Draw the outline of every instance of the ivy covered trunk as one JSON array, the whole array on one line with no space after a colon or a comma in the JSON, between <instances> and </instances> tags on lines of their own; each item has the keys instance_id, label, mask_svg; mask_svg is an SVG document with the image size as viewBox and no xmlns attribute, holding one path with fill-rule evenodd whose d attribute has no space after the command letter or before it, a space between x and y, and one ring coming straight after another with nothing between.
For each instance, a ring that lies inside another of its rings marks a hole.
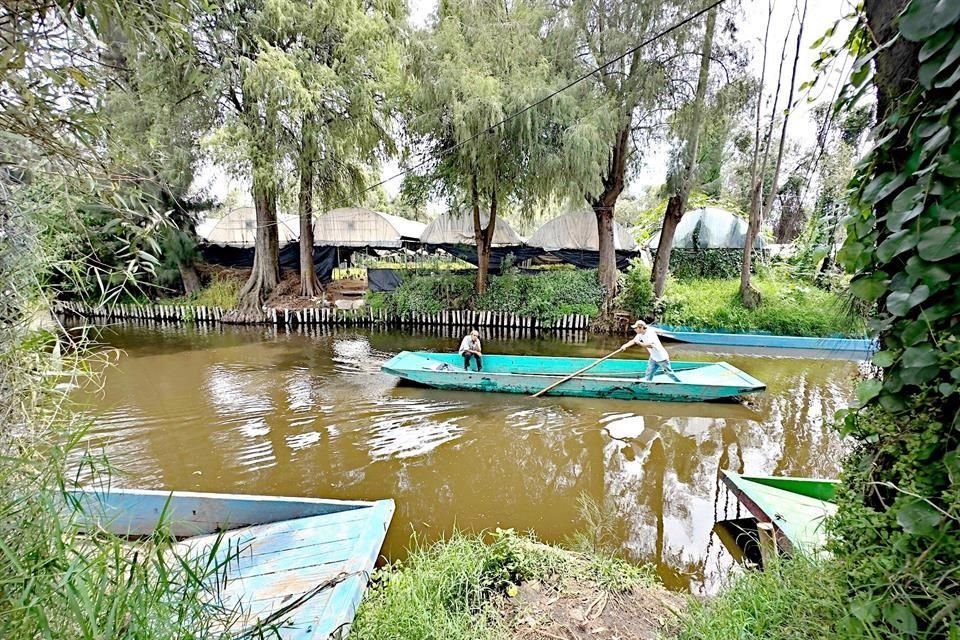
<instances>
[{"instance_id":1,"label":"ivy covered trunk","mask_svg":"<svg viewBox=\"0 0 960 640\"><path fill-rule=\"evenodd\" d=\"M298 198L299 230L300 295L307 297L315 297L321 289L315 271L313 256L313 212L315 161L317 148L312 118L308 116L303 121L302 132L303 140L300 152L300 186Z\"/></svg>"},{"instance_id":2,"label":"ivy covered trunk","mask_svg":"<svg viewBox=\"0 0 960 640\"><path fill-rule=\"evenodd\" d=\"M865 4L867 22L863 41L882 45L874 50L879 125L874 137L878 142L861 163L851 185L854 194L847 238L837 259L856 274L850 286L856 296L877 305L872 328L879 333L882 348L873 358L883 374L858 388L859 409L845 416L841 429L858 444L845 466L845 487L838 499L839 513L833 521L832 551L846 566L851 598L849 625L868 637L956 638L960 620L960 333L960 71L960 3L941 0L868 0ZM853 64L853 90L860 88L868 79L869 57Z\"/></svg>"},{"instance_id":3,"label":"ivy covered trunk","mask_svg":"<svg viewBox=\"0 0 960 640\"><path fill-rule=\"evenodd\" d=\"M254 261L251 275L240 292L237 312L250 317L258 317L263 315L262 308L266 299L279 283L279 247L277 223L275 187L263 178L260 172L255 170L253 180L253 195L256 213L256 227Z\"/></svg>"}]
</instances>

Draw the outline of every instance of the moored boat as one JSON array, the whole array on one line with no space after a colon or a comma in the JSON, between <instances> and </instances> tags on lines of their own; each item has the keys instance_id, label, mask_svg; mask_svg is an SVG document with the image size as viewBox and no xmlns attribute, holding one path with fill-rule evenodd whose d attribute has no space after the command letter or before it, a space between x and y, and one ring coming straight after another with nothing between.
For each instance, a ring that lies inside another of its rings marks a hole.
<instances>
[{"instance_id":1,"label":"moored boat","mask_svg":"<svg viewBox=\"0 0 960 640\"><path fill-rule=\"evenodd\" d=\"M788 552L797 550L813 554L822 549L826 540L824 526L825 520L836 512L836 506L833 501L839 482L832 480L777 476L748 476L722 470L721 474L725 484L758 522L771 523L774 527L779 548Z\"/></svg>"},{"instance_id":2,"label":"moored boat","mask_svg":"<svg viewBox=\"0 0 960 640\"><path fill-rule=\"evenodd\" d=\"M727 399L764 390L765 384L725 362L676 362L671 365L681 382L675 382L661 372L650 382L645 380L647 360L608 359L586 372L560 384L545 395L664 401L691 402ZM382 370L411 382L439 389L534 394L595 361L588 358L503 355L483 355L483 371L464 370L462 359L458 353L405 352L395 356L382 366Z\"/></svg>"},{"instance_id":3,"label":"moored boat","mask_svg":"<svg viewBox=\"0 0 960 640\"><path fill-rule=\"evenodd\" d=\"M337 638L349 628L365 590L394 511L393 500L367 502L246 495L138 490L112 488L68 491L68 502L82 530L105 531L124 536L148 536L161 527L177 540L172 551L182 558L213 558L213 563L220 568L208 591L216 606L240 613L228 629L222 630L232 636L264 634L286 638Z\"/></svg>"},{"instance_id":4,"label":"moored boat","mask_svg":"<svg viewBox=\"0 0 960 640\"><path fill-rule=\"evenodd\" d=\"M878 349L877 339L863 338L786 336L768 334L756 334L710 331L699 331L665 325L655 325L654 329L661 338L683 343L735 347L751 347L793 349L806 349L828 351L872 352Z\"/></svg>"}]
</instances>

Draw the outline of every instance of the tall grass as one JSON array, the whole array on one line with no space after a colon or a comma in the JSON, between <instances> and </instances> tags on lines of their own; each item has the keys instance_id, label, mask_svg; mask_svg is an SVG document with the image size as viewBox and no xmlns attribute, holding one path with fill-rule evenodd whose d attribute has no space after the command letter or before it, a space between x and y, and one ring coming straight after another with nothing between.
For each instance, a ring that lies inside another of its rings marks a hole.
<instances>
[{"instance_id":1,"label":"tall grass","mask_svg":"<svg viewBox=\"0 0 960 640\"><path fill-rule=\"evenodd\" d=\"M735 279L699 279L671 281L664 297L664 304L660 319L663 323L696 329L770 333L780 335L803 336L862 336L865 330L865 321L850 312L849 305L842 295L816 287L810 283L772 274L753 279L753 285L761 292L762 302L756 309L746 309L739 300L739 281Z\"/></svg>"},{"instance_id":2,"label":"tall grass","mask_svg":"<svg viewBox=\"0 0 960 640\"><path fill-rule=\"evenodd\" d=\"M222 638L239 613L224 607L217 600L215 587L222 577L222 564L229 558L215 549L190 554L180 551L162 530L147 539L133 541L90 527L85 513L71 508L67 491L82 481L109 482L110 468L93 455L83 455L81 447L85 427L70 410L68 392L87 368L84 335L67 332L50 318L42 286L54 264L64 273L62 262L40 241L41 235L28 207L21 206L0 182L0 426L0 638L77 639L84 640Z\"/></svg>"},{"instance_id":3,"label":"tall grass","mask_svg":"<svg viewBox=\"0 0 960 640\"><path fill-rule=\"evenodd\" d=\"M405 563L397 563L379 571L372 587L368 592L352 628L352 637L362 640L398 639L412 640L442 638L452 640L483 640L503 637L506 633L490 599L493 595L510 591L511 587L543 570L552 562L550 557L521 544L521 539L509 530L496 535L492 544L487 544L482 538L455 532L449 539L427 546L415 545Z\"/></svg>"},{"instance_id":4,"label":"tall grass","mask_svg":"<svg viewBox=\"0 0 960 640\"><path fill-rule=\"evenodd\" d=\"M717 596L705 602L695 602L682 620L677 640L804 640L819 639L844 640L859 637L845 630L842 621L846 615L844 594L837 566L828 560L812 560L801 556L790 560L784 560L761 572L750 572L735 579L730 586Z\"/></svg>"}]
</instances>

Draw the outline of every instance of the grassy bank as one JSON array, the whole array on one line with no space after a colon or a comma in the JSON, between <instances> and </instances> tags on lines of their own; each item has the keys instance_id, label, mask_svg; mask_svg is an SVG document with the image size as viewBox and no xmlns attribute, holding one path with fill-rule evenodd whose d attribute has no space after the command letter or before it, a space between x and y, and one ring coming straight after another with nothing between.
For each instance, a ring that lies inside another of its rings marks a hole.
<instances>
[{"instance_id":1,"label":"grassy bank","mask_svg":"<svg viewBox=\"0 0 960 640\"><path fill-rule=\"evenodd\" d=\"M761 292L762 302L756 309L747 309L741 303L739 297L739 279L711 280L687 280L671 282L664 297L660 321L667 324L705 330L712 329L741 332L759 332L795 336L862 336L865 326L863 320L850 313L845 298L840 294L822 289L808 283L775 276L764 276L753 279L753 286Z\"/></svg>"},{"instance_id":2,"label":"grassy bank","mask_svg":"<svg viewBox=\"0 0 960 640\"><path fill-rule=\"evenodd\" d=\"M485 540L478 536L455 534L446 541L423 547L415 547L405 563L392 565L378 572L357 616L350 636L359 640L418 639L472 640L551 637L608 639L628 637L653 639L672 632L676 618L672 612L682 607L682 599L658 586L651 571L601 554L582 554L548 546L509 531L499 531Z\"/></svg>"},{"instance_id":3,"label":"grassy bank","mask_svg":"<svg viewBox=\"0 0 960 640\"><path fill-rule=\"evenodd\" d=\"M817 638L843 640L863 637L856 633L847 631L845 621L847 601L836 565L827 560L814 561L802 557L783 561L761 572L750 572L738 577L716 597L705 601L695 601L682 618L676 640L805 640Z\"/></svg>"}]
</instances>

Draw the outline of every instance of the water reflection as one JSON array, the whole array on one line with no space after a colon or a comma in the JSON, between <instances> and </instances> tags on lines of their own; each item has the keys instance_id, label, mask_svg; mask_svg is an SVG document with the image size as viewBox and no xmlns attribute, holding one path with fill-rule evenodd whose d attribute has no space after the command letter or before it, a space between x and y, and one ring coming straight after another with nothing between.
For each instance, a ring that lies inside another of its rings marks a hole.
<instances>
[{"instance_id":1,"label":"water reflection","mask_svg":"<svg viewBox=\"0 0 960 640\"><path fill-rule=\"evenodd\" d=\"M116 366L106 370L103 391L88 389L77 395L96 418L88 443L109 453L111 461L131 473L125 483L154 488L318 496L351 499L394 497L398 508L384 551L400 557L413 531L428 539L446 534L454 526L476 530L498 526L531 529L547 540L560 541L582 526L577 502L582 493L613 504L620 522L618 536L624 553L634 559L655 562L666 583L675 588L709 592L733 561L711 531L717 517L735 517L737 507L719 486L719 469L832 477L837 471L841 443L823 422L848 401L856 363L837 359L814 360L738 353L726 353L721 358L765 381L769 390L749 404L672 404L453 392L397 386L378 366L401 349L456 349L458 333L440 329L424 335L375 330L302 329L289 334L273 328L170 327L159 330L133 327L104 333L104 339L124 352ZM619 339L551 338L535 340L506 336L484 338L487 351L524 354L600 356L615 348ZM671 346L673 360L718 360L715 352Z\"/></svg>"}]
</instances>

